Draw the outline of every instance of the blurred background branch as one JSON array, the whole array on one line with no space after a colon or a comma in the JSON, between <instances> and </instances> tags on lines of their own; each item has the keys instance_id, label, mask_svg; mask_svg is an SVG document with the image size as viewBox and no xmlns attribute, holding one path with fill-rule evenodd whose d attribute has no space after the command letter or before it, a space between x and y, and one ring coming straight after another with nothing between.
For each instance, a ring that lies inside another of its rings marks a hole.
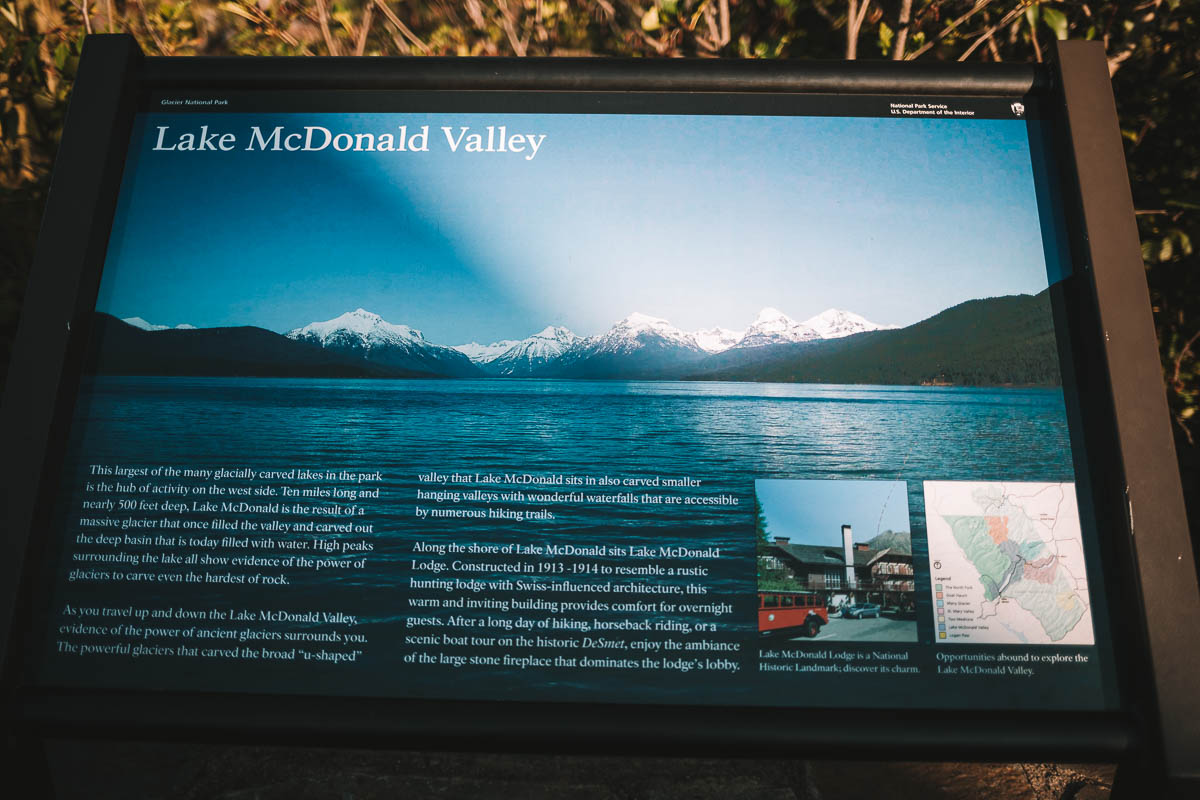
<instances>
[{"instance_id":1,"label":"blurred background branch","mask_svg":"<svg viewBox=\"0 0 1200 800\"><path fill-rule=\"evenodd\" d=\"M125 0L0 0L0 365L6 365L67 100L86 32L122 31L134 35L147 53L167 55L230 54L277 55L578 55L834 59L839 58L1041 61L1052 38L1079 38L1103 42L1113 79L1135 200L1149 281L1165 381L1180 445L1195 455L1200 394L1200 287L1194 243L1200 235L1200 135L1200 93L1196 90L1200 57L1200 0L1093 0L1085 3L1038 0L460 0Z\"/></svg>"}]
</instances>

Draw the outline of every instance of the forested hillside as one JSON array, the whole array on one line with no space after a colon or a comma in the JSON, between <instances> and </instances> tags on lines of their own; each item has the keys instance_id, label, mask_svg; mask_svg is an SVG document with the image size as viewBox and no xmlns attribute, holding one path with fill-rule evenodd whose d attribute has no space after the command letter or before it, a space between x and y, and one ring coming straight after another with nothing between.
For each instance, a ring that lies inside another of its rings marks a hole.
<instances>
[{"instance_id":1,"label":"forested hillside","mask_svg":"<svg viewBox=\"0 0 1200 800\"><path fill-rule=\"evenodd\" d=\"M1048 294L1044 291L1035 297L1015 296L968 301L904 329L867 332L841 339L762 348L756 362L714 367L690 377L708 380L749 380L775 382L886 384L939 384L973 386L1019 385L1061 385L1061 381ZM709 361L731 361L747 352L734 350L714 357Z\"/></svg>"}]
</instances>

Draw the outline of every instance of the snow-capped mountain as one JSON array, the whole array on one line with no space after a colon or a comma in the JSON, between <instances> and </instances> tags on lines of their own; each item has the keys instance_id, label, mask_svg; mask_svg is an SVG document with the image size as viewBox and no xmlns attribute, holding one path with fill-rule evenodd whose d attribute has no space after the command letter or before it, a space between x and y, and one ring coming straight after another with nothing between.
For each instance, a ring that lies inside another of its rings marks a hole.
<instances>
[{"instance_id":1,"label":"snow-capped mountain","mask_svg":"<svg viewBox=\"0 0 1200 800\"><path fill-rule=\"evenodd\" d=\"M478 363L487 363L504 353L515 345L519 344L522 340L504 340L488 344L481 344L474 342L453 346L453 349L457 350L465 355L472 361Z\"/></svg>"},{"instance_id":2,"label":"snow-capped mountain","mask_svg":"<svg viewBox=\"0 0 1200 800\"><path fill-rule=\"evenodd\" d=\"M831 308L801 323L816 331L821 339L829 339L840 338L868 331L895 329L895 325L880 325L872 322L859 315L847 311Z\"/></svg>"},{"instance_id":3,"label":"snow-capped mountain","mask_svg":"<svg viewBox=\"0 0 1200 800\"><path fill-rule=\"evenodd\" d=\"M606 332L581 340L568 350L553 364L549 364L541 374L568 377L623 378L658 377L681 374L707 355L693 335L674 326L666 320L636 312L617 322Z\"/></svg>"},{"instance_id":4,"label":"snow-capped mountain","mask_svg":"<svg viewBox=\"0 0 1200 800\"><path fill-rule=\"evenodd\" d=\"M778 309L767 307L762 310L737 344L738 348L758 347L768 345L809 341L821 338L819 332L808 324L796 322Z\"/></svg>"},{"instance_id":5,"label":"snow-capped mountain","mask_svg":"<svg viewBox=\"0 0 1200 800\"><path fill-rule=\"evenodd\" d=\"M408 326L389 323L376 314L360 308L330 320L312 323L288 332L286 338L318 344L323 348L350 354L368 361L441 375L465 377L479 374L478 368L462 353L452 348L432 343L426 340L421 332Z\"/></svg>"},{"instance_id":6,"label":"snow-capped mountain","mask_svg":"<svg viewBox=\"0 0 1200 800\"><path fill-rule=\"evenodd\" d=\"M745 331L734 331L719 327L714 327L707 329L696 331L691 334L701 348L710 353L719 353L734 347L745 335Z\"/></svg>"},{"instance_id":7,"label":"snow-capped mountain","mask_svg":"<svg viewBox=\"0 0 1200 800\"><path fill-rule=\"evenodd\" d=\"M377 314L359 308L330 320L312 323L288 332L286 336L291 339L308 341L325 346L356 346L367 349L388 345L399 346L418 344L430 345L420 331L405 325L397 325L386 322Z\"/></svg>"},{"instance_id":8,"label":"snow-capped mountain","mask_svg":"<svg viewBox=\"0 0 1200 800\"><path fill-rule=\"evenodd\" d=\"M147 331L155 331L176 329L177 330L195 330L195 326L185 323L174 326L160 325L151 323L140 317L136 317L125 318L120 320L137 328Z\"/></svg>"},{"instance_id":9,"label":"snow-capped mountain","mask_svg":"<svg viewBox=\"0 0 1200 800\"><path fill-rule=\"evenodd\" d=\"M648 346L657 347L678 347L690 350L702 350L694 336L670 324L667 320L635 312L615 323L606 333L589 338L585 344L588 350L597 353L625 353L637 351Z\"/></svg>"},{"instance_id":10,"label":"snow-capped mountain","mask_svg":"<svg viewBox=\"0 0 1200 800\"><path fill-rule=\"evenodd\" d=\"M565 327L557 326L549 326L532 336L518 342L501 354L487 362L487 371L492 374L511 376L527 376L537 373L544 367L560 358L583 340Z\"/></svg>"},{"instance_id":11,"label":"snow-capped mountain","mask_svg":"<svg viewBox=\"0 0 1200 800\"><path fill-rule=\"evenodd\" d=\"M896 326L879 325L851 312L832 308L802 322L797 322L778 309L769 307L763 309L735 346L739 348L746 348L840 338L868 331L891 329Z\"/></svg>"}]
</instances>

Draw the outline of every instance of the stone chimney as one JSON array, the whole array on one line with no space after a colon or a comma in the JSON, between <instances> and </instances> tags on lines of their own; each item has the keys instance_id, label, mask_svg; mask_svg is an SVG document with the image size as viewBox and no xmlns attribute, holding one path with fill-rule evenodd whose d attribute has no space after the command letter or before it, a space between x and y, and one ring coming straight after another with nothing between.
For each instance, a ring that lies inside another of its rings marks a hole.
<instances>
[{"instance_id":1,"label":"stone chimney","mask_svg":"<svg viewBox=\"0 0 1200 800\"><path fill-rule=\"evenodd\" d=\"M841 527L842 534L846 576L846 587L850 589L857 589L856 575L854 565L854 548L852 538L852 529L851 525L846 524Z\"/></svg>"},{"instance_id":2,"label":"stone chimney","mask_svg":"<svg viewBox=\"0 0 1200 800\"><path fill-rule=\"evenodd\" d=\"M790 537L782 536L775 536L773 541L777 544L784 545L789 544L790 540Z\"/></svg>"}]
</instances>

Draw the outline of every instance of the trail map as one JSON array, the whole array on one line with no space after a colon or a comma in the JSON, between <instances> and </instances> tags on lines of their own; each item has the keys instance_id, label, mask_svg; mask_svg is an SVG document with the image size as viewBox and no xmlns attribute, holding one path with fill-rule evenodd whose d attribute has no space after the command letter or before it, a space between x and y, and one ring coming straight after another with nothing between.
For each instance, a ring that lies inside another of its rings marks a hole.
<instances>
[{"instance_id":1,"label":"trail map","mask_svg":"<svg viewBox=\"0 0 1200 800\"><path fill-rule=\"evenodd\" d=\"M935 642L942 643L1056 644L1093 645L1094 635L1074 483L924 482L932 589L935 612Z\"/></svg>"}]
</instances>

